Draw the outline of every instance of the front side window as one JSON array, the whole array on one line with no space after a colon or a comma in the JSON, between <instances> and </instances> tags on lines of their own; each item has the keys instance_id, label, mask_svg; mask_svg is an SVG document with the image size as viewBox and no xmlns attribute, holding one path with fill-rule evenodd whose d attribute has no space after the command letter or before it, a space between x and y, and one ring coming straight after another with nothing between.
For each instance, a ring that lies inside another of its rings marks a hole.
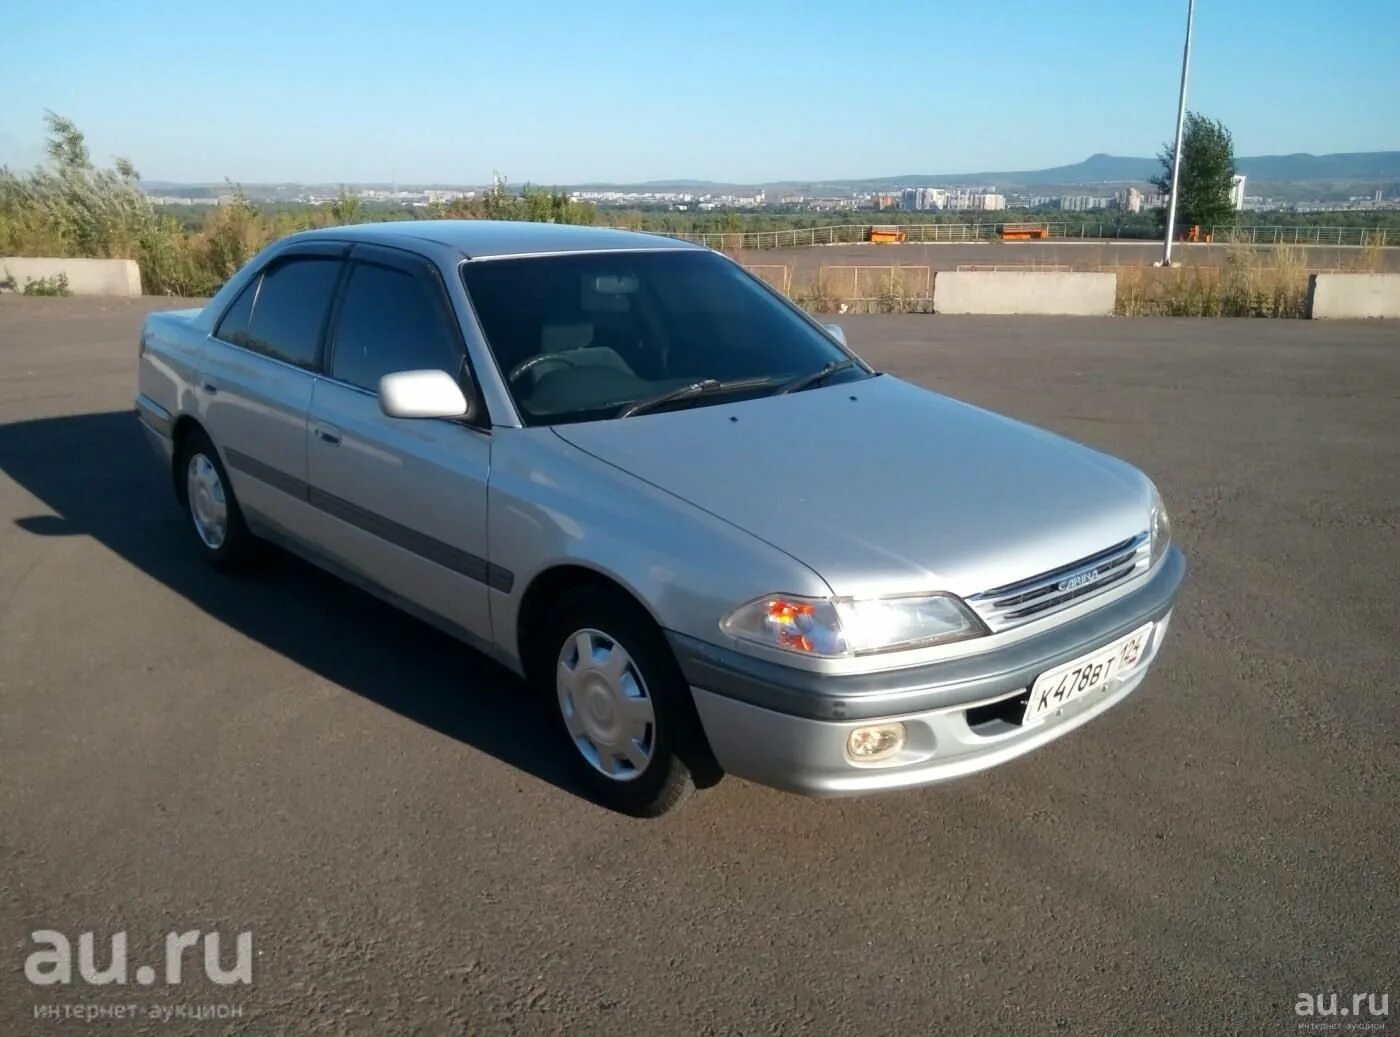
<instances>
[{"instance_id":1,"label":"front side window","mask_svg":"<svg viewBox=\"0 0 1400 1037\"><path fill-rule=\"evenodd\" d=\"M696 250L657 250L481 260L462 264L463 278L488 343L526 424L547 424L617 417L631 405L699 382L718 383L718 390L677 400L675 406L696 406L772 393L794 379L850 358L799 313L737 266L714 253ZM857 365L832 375L832 381L868 377L866 369Z\"/></svg>"},{"instance_id":2,"label":"front side window","mask_svg":"<svg viewBox=\"0 0 1400 1037\"><path fill-rule=\"evenodd\" d=\"M304 257L279 263L263 274L253 307L246 343L248 348L297 366L313 368L317 363L320 340L326 317L342 267L342 260L322 257Z\"/></svg>"},{"instance_id":3,"label":"front side window","mask_svg":"<svg viewBox=\"0 0 1400 1037\"><path fill-rule=\"evenodd\" d=\"M462 363L459 336L452 324L439 289L425 278L379 265L358 262L352 266L337 324L330 372L333 378L376 392L381 376L399 371L441 369L457 377Z\"/></svg>"}]
</instances>

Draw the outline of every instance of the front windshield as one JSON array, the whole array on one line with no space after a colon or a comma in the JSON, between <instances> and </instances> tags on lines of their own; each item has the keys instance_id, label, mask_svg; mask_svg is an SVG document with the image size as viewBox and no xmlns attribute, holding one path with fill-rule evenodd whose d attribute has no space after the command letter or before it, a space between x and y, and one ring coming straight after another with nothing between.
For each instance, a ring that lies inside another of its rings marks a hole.
<instances>
[{"instance_id":1,"label":"front windshield","mask_svg":"<svg viewBox=\"0 0 1400 1037\"><path fill-rule=\"evenodd\" d=\"M789 381L848 358L847 354L747 272L716 254L697 250L607 252L474 261L463 264L463 279L486 338L524 422L533 425L613 418L630 406L704 381L706 390L656 404L654 410L701 406L772 393ZM867 377L868 372L859 365L832 373L831 382Z\"/></svg>"}]
</instances>

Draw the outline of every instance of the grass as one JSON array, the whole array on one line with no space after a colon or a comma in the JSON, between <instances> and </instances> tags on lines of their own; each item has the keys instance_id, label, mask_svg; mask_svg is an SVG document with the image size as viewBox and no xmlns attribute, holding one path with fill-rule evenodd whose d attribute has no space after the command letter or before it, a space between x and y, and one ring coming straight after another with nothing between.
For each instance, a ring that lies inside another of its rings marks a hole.
<instances>
[{"instance_id":1,"label":"grass","mask_svg":"<svg viewBox=\"0 0 1400 1037\"><path fill-rule=\"evenodd\" d=\"M25 296L67 296L71 294L66 274L61 272L53 276L37 278L27 278L21 292Z\"/></svg>"},{"instance_id":2,"label":"grass","mask_svg":"<svg viewBox=\"0 0 1400 1037\"><path fill-rule=\"evenodd\" d=\"M819 269L810 279L794 289L791 295L792 300L811 313L826 314L844 312L843 301L823 269Z\"/></svg>"},{"instance_id":3,"label":"grass","mask_svg":"<svg viewBox=\"0 0 1400 1037\"><path fill-rule=\"evenodd\" d=\"M810 312L820 314L853 312L884 313L932 312L932 300L927 290L928 269L924 267L857 265L837 268L844 276L838 277L823 265L808 280L794 287L788 297Z\"/></svg>"},{"instance_id":4,"label":"grass","mask_svg":"<svg viewBox=\"0 0 1400 1037\"><path fill-rule=\"evenodd\" d=\"M1308 279L1303 250L1289 245L1264 250L1239 244L1231 245L1222 265L1189 264L1167 268L1120 266L1113 269L1117 276L1117 313L1124 316L1305 317Z\"/></svg>"}]
</instances>

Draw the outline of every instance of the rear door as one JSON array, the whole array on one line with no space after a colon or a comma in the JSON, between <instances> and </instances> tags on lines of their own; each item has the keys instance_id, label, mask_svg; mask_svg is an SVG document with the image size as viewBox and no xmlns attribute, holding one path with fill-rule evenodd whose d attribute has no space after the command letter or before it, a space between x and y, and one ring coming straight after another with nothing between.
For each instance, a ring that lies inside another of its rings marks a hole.
<instances>
[{"instance_id":1,"label":"rear door","mask_svg":"<svg viewBox=\"0 0 1400 1037\"><path fill-rule=\"evenodd\" d=\"M220 318L204 355L197 387L204 425L222 456L236 494L249 520L304 539L315 530L316 521L307 501L307 417L333 299L344 270L345 244L328 243L293 247L274 258L255 276Z\"/></svg>"},{"instance_id":2,"label":"rear door","mask_svg":"<svg viewBox=\"0 0 1400 1037\"><path fill-rule=\"evenodd\" d=\"M459 378L466 367L460 329L436 267L424 258L396 249L359 244L352 253L343 293L333 316L323 376L315 381L309 422L308 463L311 502L320 512L319 542L340 561L391 592L444 619L475 641L490 642L488 586L504 582L486 561L487 484L491 447L489 426L479 405L480 426L457 420L388 418L379 408L377 389L380 376L402 370L442 369Z\"/></svg>"}]
</instances>

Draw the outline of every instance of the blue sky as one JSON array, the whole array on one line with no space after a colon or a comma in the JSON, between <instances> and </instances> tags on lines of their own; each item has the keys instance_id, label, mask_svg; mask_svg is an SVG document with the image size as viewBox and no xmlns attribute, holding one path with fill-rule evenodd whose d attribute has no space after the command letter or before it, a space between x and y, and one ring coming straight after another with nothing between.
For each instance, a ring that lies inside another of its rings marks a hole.
<instances>
[{"instance_id":1,"label":"blue sky","mask_svg":"<svg viewBox=\"0 0 1400 1037\"><path fill-rule=\"evenodd\" d=\"M1083 0L1069 3L817 0L656 0L589 5L551 2L243 0L234 4L6 0L0 37L0 163L23 168L41 159L43 109L68 115L85 131L95 158L128 155L147 178L178 180L484 182L498 169L515 182L566 183L690 177L742 181L1034 168L1077 161L1094 152L1151 155L1173 130L1185 0ZM1189 104L1232 128L1238 155L1400 149L1400 1L1387 0L1199 0Z\"/></svg>"}]
</instances>

